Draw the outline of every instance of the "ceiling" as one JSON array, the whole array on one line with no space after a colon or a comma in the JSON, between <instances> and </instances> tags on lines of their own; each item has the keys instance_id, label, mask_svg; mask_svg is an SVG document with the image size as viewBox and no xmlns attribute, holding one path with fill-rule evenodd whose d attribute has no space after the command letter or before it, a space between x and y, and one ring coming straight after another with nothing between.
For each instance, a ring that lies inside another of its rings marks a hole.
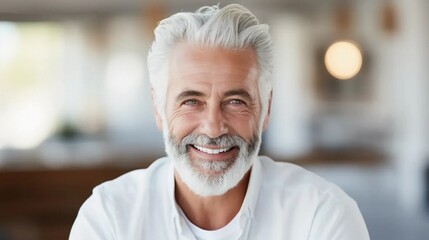
<instances>
[{"instance_id":1,"label":"ceiling","mask_svg":"<svg viewBox=\"0 0 429 240\"><path fill-rule=\"evenodd\" d=\"M204 4L210 5L221 2L221 6L234 2L241 3L250 8L265 8L269 7L274 8L290 6L305 7L312 6L317 4L320 5L322 1L324 4L338 0L325 0L321 1L315 0L245 0L233 1L227 0L225 1L197 0L114 0L0 0L0 20L4 20L10 18L21 19L44 16L62 16L88 14L103 14L138 11L148 6L156 4L163 4L169 10L179 10L191 8L190 11Z\"/></svg>"}]
</instances>

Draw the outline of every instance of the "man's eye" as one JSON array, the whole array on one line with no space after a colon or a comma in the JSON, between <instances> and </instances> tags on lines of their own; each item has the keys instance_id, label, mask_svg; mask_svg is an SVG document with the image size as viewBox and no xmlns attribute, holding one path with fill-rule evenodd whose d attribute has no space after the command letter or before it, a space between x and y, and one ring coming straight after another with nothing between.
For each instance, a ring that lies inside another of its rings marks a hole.
<instances>
[{"instance_id":1,"label":"man's eye","mask_svg":"<svg viewBox=\"0 0 429 240\"><path fill-rule=\"evenodd\" d=\"M187 100L182 103L182 105L191 106L197 105L198 104L198 100L192 99L188 100Z\"/></svg>"},{"instance_id":2,"label":"man's eye","mask_svg":"<svg viewBox=\"0 0 429 240\"><path fill-rule=\"evenodd\" d=\"M244 101L237 99L233 99L231 100L227 103L234 105L242 105L243 104L244 105L245 104Z\"/></svg>"},{"instance_id":3,"label":"man's eye","mask_svg":"<svg viewBox=\"0 0 429 240\"><path fill-rule=\"evenodd\" d=\"M245 110L247 106L245 101L238 99L230 99L232 100L228 100L225 105L225 109L229 111L237 112Z\"/></svg>"}]
</instances>

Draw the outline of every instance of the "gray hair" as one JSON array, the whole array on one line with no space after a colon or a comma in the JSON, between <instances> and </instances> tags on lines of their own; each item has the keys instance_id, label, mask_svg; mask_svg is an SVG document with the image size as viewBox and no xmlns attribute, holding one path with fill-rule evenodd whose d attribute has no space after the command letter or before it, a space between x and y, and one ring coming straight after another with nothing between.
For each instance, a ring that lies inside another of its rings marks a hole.
<instances>
[{"instance_id":1,"label":"gray hair","mask_svg":"<svg viewBox=\"0 0 429 240\"><path fill-rule=\"evenodd\" d=\"M167 65L169 52L175 43L182 41L190 42L202 46L212 48L219 47L229 49L239 49L252 47L255 51L260 69L259 92L262 112L260 121L263 121L267 112L269 99L272 88L271 78L272 72L273 50L271 37L269 34L269 26L265 24L260 24L258 19L246 8L237 4L231 4L219 9L218 5L202 7L194 13L188 12L183 12L177 13L161 21L155 30L155 39L149 52L148 57L148 65L149 77L153 90L155 107L160 114L165 118L165 100L167 92L168 74Z\"/></svg>"}]
</instances>

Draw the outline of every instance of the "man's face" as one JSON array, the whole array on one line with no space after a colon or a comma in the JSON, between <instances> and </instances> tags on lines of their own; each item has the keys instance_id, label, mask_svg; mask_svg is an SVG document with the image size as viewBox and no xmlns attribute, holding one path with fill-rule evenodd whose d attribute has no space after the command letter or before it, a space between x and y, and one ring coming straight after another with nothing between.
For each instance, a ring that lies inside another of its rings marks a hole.
<instances>
[{"instance_id":1,"label":"man's face","mask_svg":"<svg viewBox=\"0 0 429 240\"><path fill-rule=\"evenodd\" d=\"M238 51L222 49L211 49L198 47L189 43L178 43L172 49L169 60L169 79L166 100L165 119L157 118L157 125L163 129L165 136L167 152L175 161L175 168L179 176L188 187L197 194L205 196L222 194L237 184L249 169L259 149L260 141L259 119L261 114L261 109L258 90L259 71L255 53L251 48Z\"/></svg>"}]
</instances>

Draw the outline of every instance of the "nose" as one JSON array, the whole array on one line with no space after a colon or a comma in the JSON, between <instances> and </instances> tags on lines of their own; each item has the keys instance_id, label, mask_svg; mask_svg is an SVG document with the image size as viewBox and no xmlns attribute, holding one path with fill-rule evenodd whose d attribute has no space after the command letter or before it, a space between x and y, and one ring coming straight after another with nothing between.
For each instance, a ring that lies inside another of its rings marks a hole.
<instances>
[{"instance_id":1,"label":"nose","mask_svg":"<svg viewBox=\"0 0 429 240\"><path fill-rule=\"evenodd\" d=\"M221 106L207 106L204 112L205 113L200 115L201 118L200 133L204 134L211 138L215 138L227 133L229 131L228 130L225 117L223 112Z\"/></svg>"}]
</instances>

